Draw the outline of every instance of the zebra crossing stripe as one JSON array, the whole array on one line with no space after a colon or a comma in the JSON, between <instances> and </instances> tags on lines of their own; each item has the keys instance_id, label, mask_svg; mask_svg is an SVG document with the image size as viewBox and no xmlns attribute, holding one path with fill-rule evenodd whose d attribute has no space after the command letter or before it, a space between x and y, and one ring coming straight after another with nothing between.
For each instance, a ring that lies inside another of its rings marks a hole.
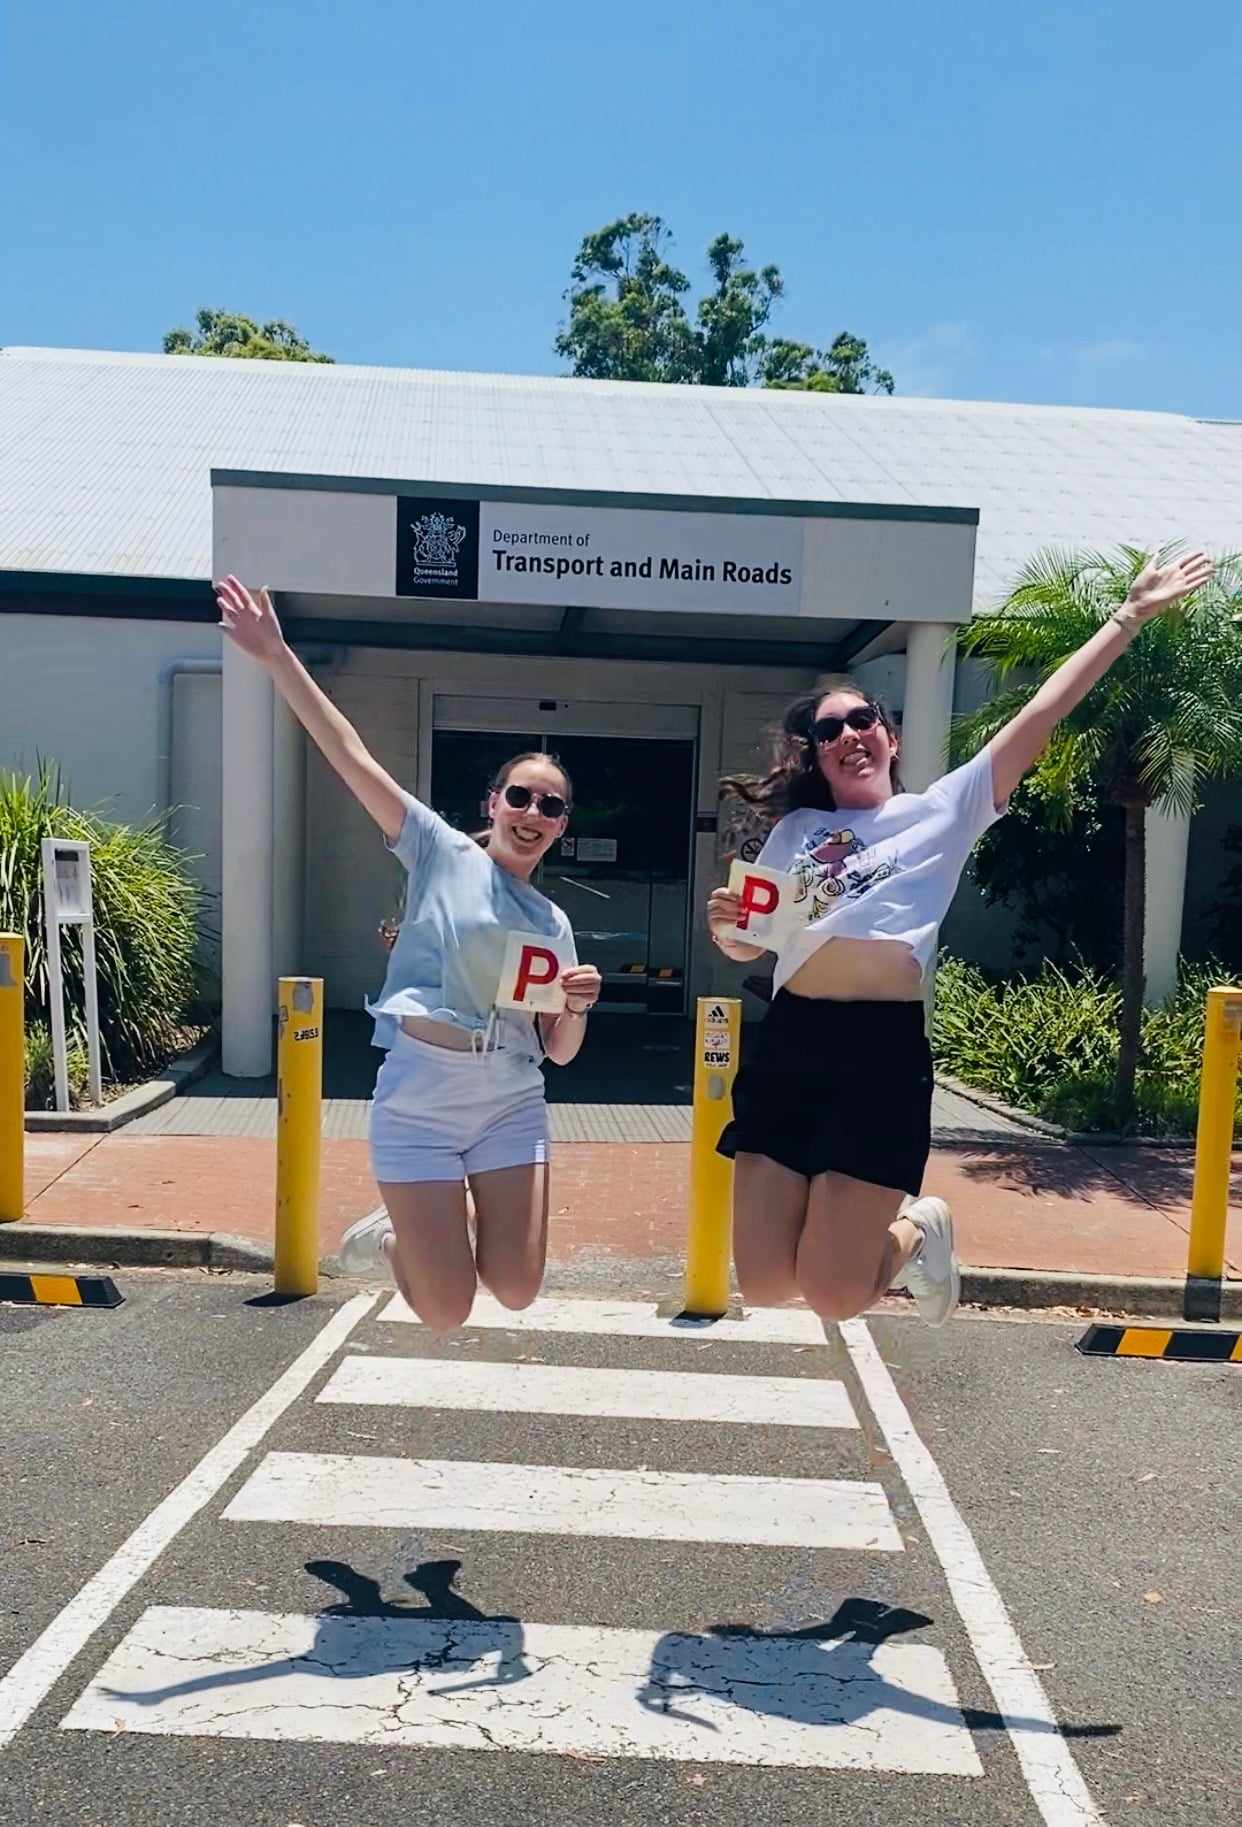
<instances>
[{"instance_id":1,"label":"zebra crossing stripe","mask_svg":"<svg viewBox=\"0 0 1242 1827\"><path fill-rule=\"evenodd\" d=\"M522 1332L539 1331L558 1334L608 1335L627 1338L682 1338L728 1342L805 1345L824 1343L823 1325L810 1310L795 1308L758 1309L738 1318L688 1319L658 1315L652 1303L605 1301L548 1296L538 1299L528 1308L516 1312L502 1306L494 1297L480 1290L466 1328L499 1329ZM384 1322L419 1323L401 1295L395 1295L377 1317Z\"/></svg>"},{"instance_id":2,"label":"zebra crossing stripe","mask_svg":"<svg viewBox=\"0 0 1242 1827\"><path fill-rule=\"evenodd\" d=\"M374 1303L374 1294L360 1294L347 1301L266 1391L155 1508L68 1603L0 1680L0 1751L8 1745L65 1670L179 1532L212 1499L327 1362Z\"/></svg>"},{"instance_id":3,"label":"zebra crossing stripe","mask_svg":"<svg viewBox=\"0 0 1242 1827\"><path fill-rule=\"evenodd\" d=\"M604 1369L563 1366L350 1356L342 1362L317 1400L326 1403L413 1407L528 1415L532 1414L852 1429L859 1425L844 1385L829 1379Z\"/></svg>"},{"instance_id":4,"label":"zebra crossing stripe","mask_svg":"<svg viewBox=\"0 0 1242 1827\"><path fill-rule=\"evenodd\" d=\"M146 1611L63 1721L67 1729L420 1748L436 1748L975 1776L983 1773L943 1655L931 1646L772 1636L757 1632L687 1634L538 1624L503 1618L476 1621L297 1615L157 1606Z\"/></svg>"},{"instance_id":5,"label":"zebra crossing stripe","mask_svg":"<svg viewBox=\"0 0 1242 1827\"><path fill-rule=\"evenodd\" d=\"M496 1462L442 1461L320 1453L268 1452L223 1513L228 1521L359 1527L416 1528L901 1552L904 1546L881 1484L857 1481L793 1479L568 1467Z\"/></svg>"}]
</instances>

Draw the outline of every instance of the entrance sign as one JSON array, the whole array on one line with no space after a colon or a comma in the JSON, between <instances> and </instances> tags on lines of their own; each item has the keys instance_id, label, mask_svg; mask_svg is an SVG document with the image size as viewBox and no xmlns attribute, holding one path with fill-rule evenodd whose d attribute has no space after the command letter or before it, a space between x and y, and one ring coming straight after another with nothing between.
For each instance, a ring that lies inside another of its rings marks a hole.
<instances>
[{"instance_id":1,"label":"entrance sign","mask_svg":"<svg viewBox=\"0 0 1242 1827\"><path fill-rule=\"evenodd\" d=\"M583 861L614 863L617 861L618 841L614 838L595 838L581 837L577 843L577 859Z\"/></svg>"},{"instance_id":2,"label":"entrance sign","mask_svg":"<svg viewBox=\"0 0 1242 1827\"><path fill-rule=\"evenodd\" d=\"M97 1105L102 1104L102 1093L95 948L89 843L46 837L42 842L43 887L54 1064L56 1107L61 1113L69 1110L69 1098L60 929L68 924L82 927L85 1009L87 1029L90 1098Z\"/></svg>"},{"instance_id":3,"label":"entrance sign","mask_svg":"<svg viewBox=\"0 0 1242 1827\"><path fill-rule=\"evenodd\" d=\"M541 935L517 933L509 935L496 1000L497 1007L519 1009L532 1013L559 1013L565 1008L565 996L560 981L561 974L573 965L574 960L569 948L561 942Z\"/></svg>"},{"instance_id":4,"label":"entrance sign","mask_svg":"<svg viewBox=\"0 0 1242 1827\"><path fill-rule=\"evenodd\" d=\"M61 922L85 920L90 917L90 897L87 883L88 861L84 869L84 858L77 853L77 847L72 851L62 845L54 848L55 887Z\"/></svg>"},{"instance_id":5,"label":"entrance sign","mask_svg":"<svg viewBox=\"0 0 1242 1827\"><path fill-rule=\"evenodd\" d=\"M802 610L804 520L753 514L689 512L420 497L397 498L396 595L503 603L796 615Z\"/></svg>"},{"instance_id":6,"label":"entrance sign","mask_svg":"<svg viewBox=\"0 0 1242 1827\"><path fill-rule=\"evenodd\" d=\"M793 876L756 864L735 860L731 865L728 883L729 891L740 898L742 905L741 913L734 931L736 937L746 942L779 952L798 928L805 923L810 903L797 904L795 900L796 884Z\"/></svg>"}]
</instances>

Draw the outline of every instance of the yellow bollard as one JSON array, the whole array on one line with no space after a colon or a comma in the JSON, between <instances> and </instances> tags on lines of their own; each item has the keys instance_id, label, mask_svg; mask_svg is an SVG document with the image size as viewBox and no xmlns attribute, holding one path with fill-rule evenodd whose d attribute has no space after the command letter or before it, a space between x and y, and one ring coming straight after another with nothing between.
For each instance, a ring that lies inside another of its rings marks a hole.
<instances>
[{"instance_id":1,"label":"yellow bollard","mask_svg":"<svg viewBox=\"0 0 1242 1827\"><path fill-rule=\"evenodd\" d=\"M0 934L0 1222L21 1220L24 1208L24 1106L25 1082L24 1035L24 939L21 934Z\"/></svg>"},{"instance_id":2,"label":"yellow bollard","mask_svg":"<svg viewBox=\"0 0 1242 1827\"><path fill-rule=\"evenodd\" d=\"M739 1062L741 1031L741 1004L738 999L700 998L697 1005L689 1221L684 1301L686 1314L719 1317L729 1310L732 1243L733 1163L716 1153L716 1144L732 1113L731 1093Z\"/></svg>"},{"instance_id":3,"label":"yellow bollard","mask_svg":"<svg viewBox=\"0 0 1242 1827\"><path fill-rule=\"evenodd\" d=\"M1220 1320L1220 1281L1223 1275L1227 1214L1242 1015L1242 988L1219 987L1208 991L1197 1132L1184 1313L1187 1318Z\"/></svg>"},{"instance_id":4,"label":"yellow bollard","mask_svg":"<svg viewBox=\"0 0 1242 1827\"><path fill-rule=\"evenodd\" d=\"M321 1153L323 994L322 978L282 977L279 982L277 1194L274 1284L276 1293L294 1296L314 1295L318 1286L320 1161Z\"/></svg>"}]
</instances>

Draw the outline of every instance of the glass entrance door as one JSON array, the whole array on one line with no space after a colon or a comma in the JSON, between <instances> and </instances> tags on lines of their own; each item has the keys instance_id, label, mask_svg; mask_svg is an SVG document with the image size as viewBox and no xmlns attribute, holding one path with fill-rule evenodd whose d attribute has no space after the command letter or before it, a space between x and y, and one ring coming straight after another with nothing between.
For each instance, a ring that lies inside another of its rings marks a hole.
<instances>
[{"instance_id":1,"label":"glass entrance door","mask_svg":"<svg viewBox=\"0 0 1242 1827\"><path fill-rule=\"evenodd\" d=\"M598 966L605 980L601 1007L634 1012L684 1013L693 825L695 744L689 739L468 731L436 729L433 744L431 801L436 811L461 830L476 831L485 823L487 783L506 758L523 750L545 748L562 757L574 781L574 811L568 834L546 855L535 883L568 914L581 958Z\"/></svg>"}]
</instances>

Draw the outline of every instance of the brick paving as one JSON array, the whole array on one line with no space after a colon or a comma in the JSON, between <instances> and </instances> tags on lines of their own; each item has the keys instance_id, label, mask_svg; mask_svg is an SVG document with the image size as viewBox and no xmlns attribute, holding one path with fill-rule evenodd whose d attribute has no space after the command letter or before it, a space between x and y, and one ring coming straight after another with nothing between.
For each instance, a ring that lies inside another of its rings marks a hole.
<instances>
[{"instance_id":1,"label":"brick paving","mask_svg":"<svg viewBox=\"0 0 1242 1827\"><path fill-rule=\"evenodd\" d=\"M1187 1150L1076 1147L1039 1141L939 1146L929 1164L925 1190L947 1198L954 1210L962 1259L972 1266L1147 1276L1184 1274L1193 1162ZM275 1196L275 1152L270 1139L248 1136L138 1135L130 1128L105 1137L27 1136L27 1201L30 1221L49 1225L132 1226L231 1233L265 1243L271 1239ZM679 1259L684 1245L690 1150L685 1143L568 1142L556 1147L552 1170L550 1252L553 1262L623 1257L666 1265ZM377 1201L364 1140L326 1138L322 1147L321 1240L323 1255L333 1254L343 1228ZM1228 1253L1230 1273L1242 1276L1242 1160L1237 1157Z\"/></svg>"},{"instance_id":2,"label":"brick paving","mask_svg":"<svg viewBox=\"0 0 1242 1827\"><path fill-rule=\"evenodd\" d=\"M1080 1147L1047 1140L939 1085L933 1104L934 1146L925 1188L952 1203L962 1259L972 1266L1143 1276L1184 1274L1193 1162L1190 1149ZM638 1022L603 1018L571 1072L548 1072L549 1115L554 1149L550 1209L551 1263L607 1267L606 1259L631 1258L665 1279L683 1257L689 1179L688 1024L668 1017ZM107 1137L39 1132L26 1137L27 1208L30 1221L58 1226L133 1227L229 1233L266 1244L271 1240L275 1197L275 1086L273 1080L236 1081L215 1072L166 1105ZM333 1254L344 1226L377 1203L365 1142L367 1101L379 1060L364 1018L333 1013L332 1046L326 1051L321 1197L322 1254ZM1242 1161L1239 1157L1228 1253L1231 1272L1242 1275Z\"/></svg>"}]
</instances>

